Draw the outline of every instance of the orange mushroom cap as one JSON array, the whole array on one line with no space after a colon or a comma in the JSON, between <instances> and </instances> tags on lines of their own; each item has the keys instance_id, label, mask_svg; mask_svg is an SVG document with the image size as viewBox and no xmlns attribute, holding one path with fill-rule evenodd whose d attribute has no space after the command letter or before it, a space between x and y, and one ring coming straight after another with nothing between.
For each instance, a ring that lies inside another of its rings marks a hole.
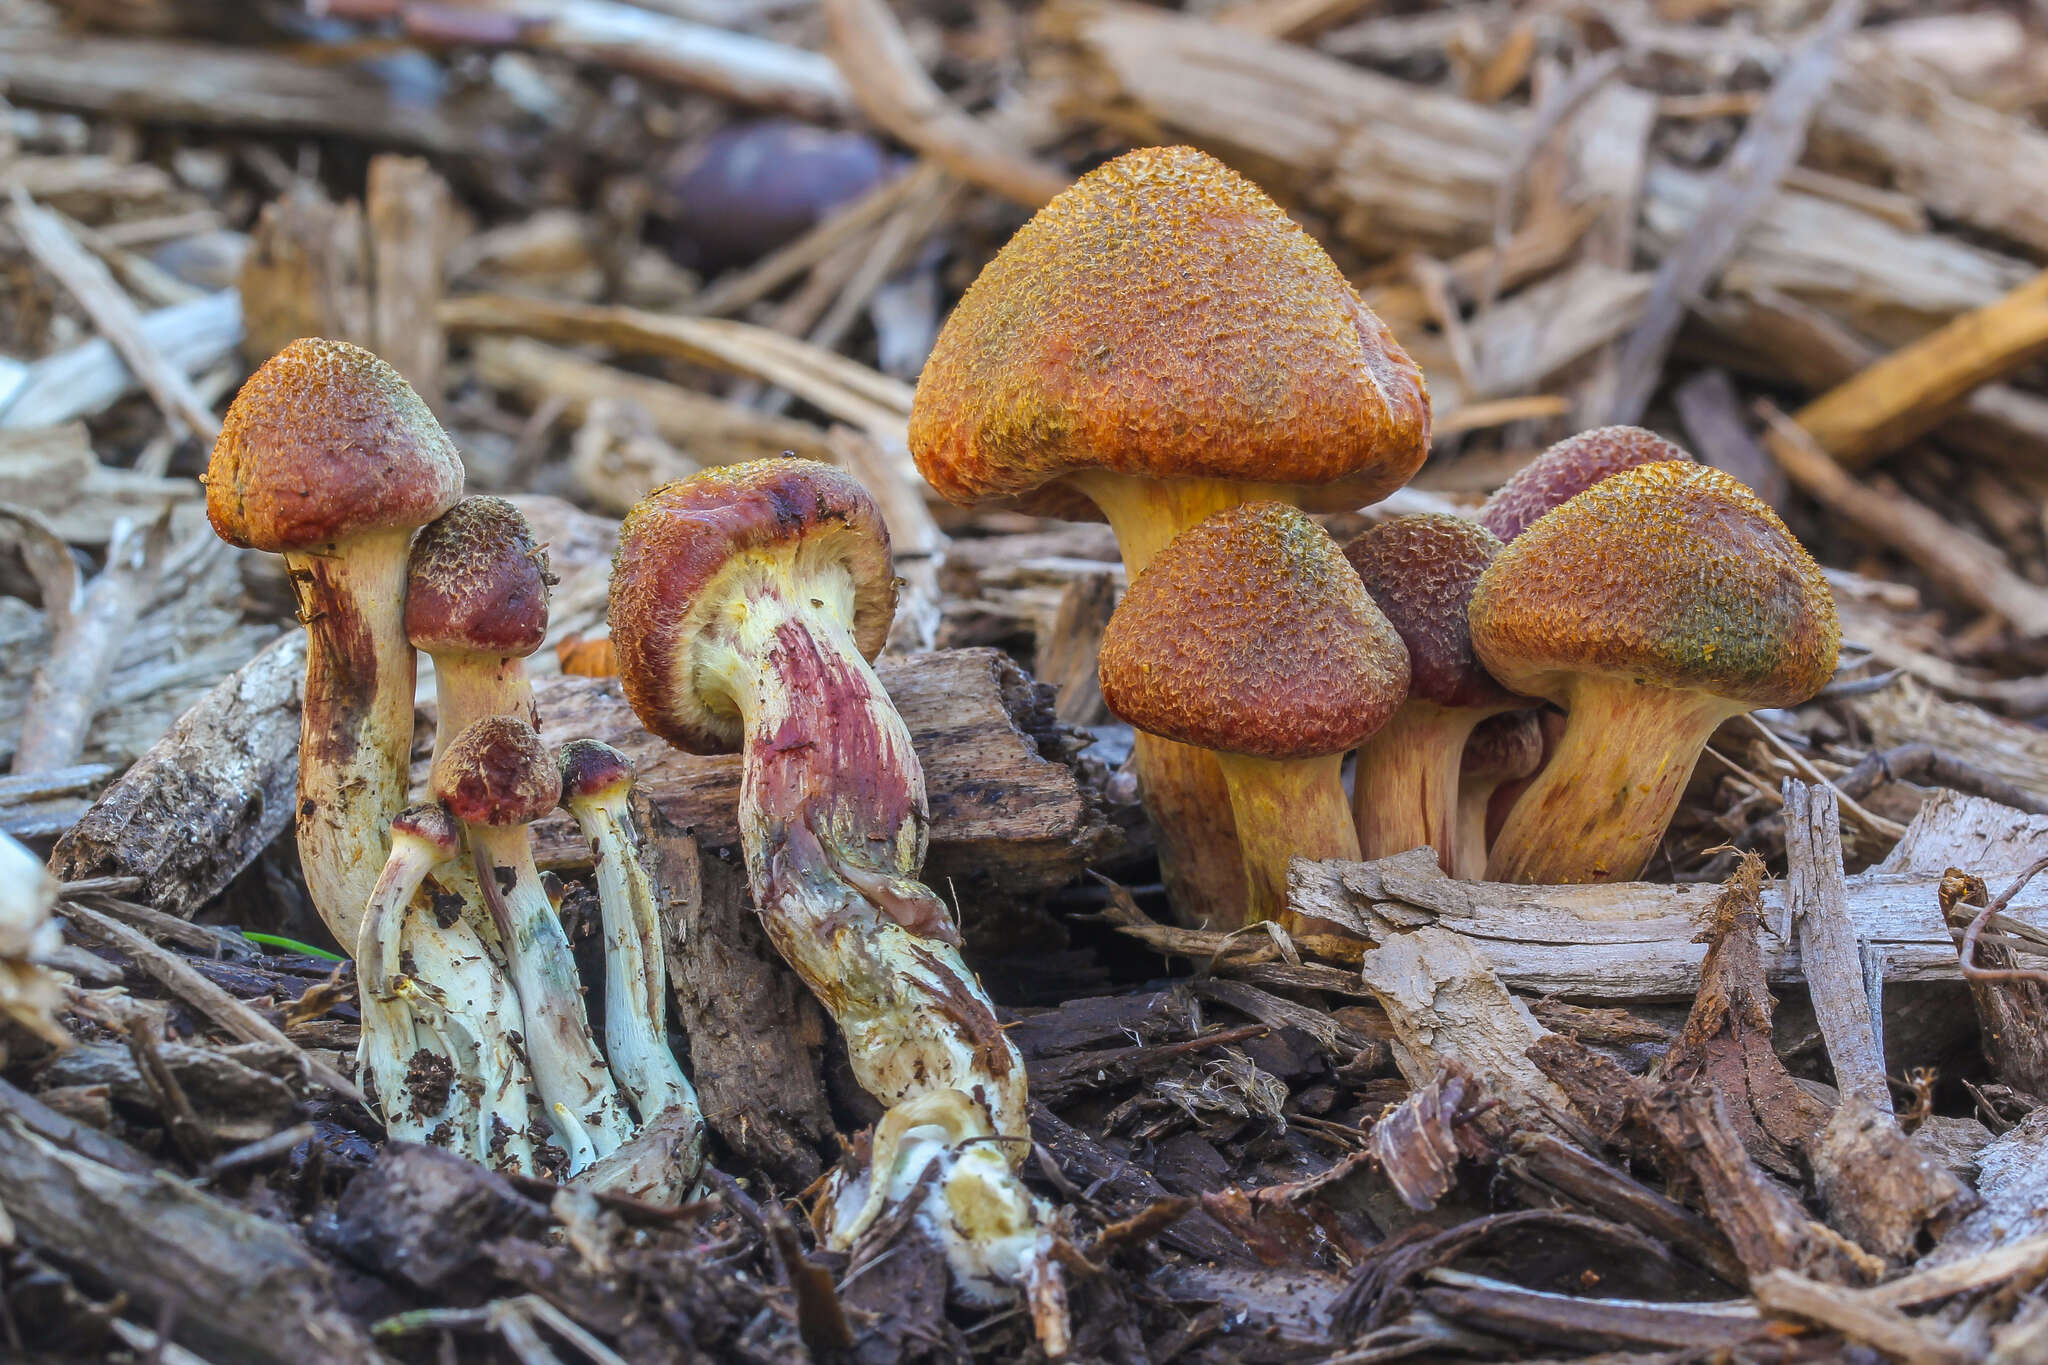
<instances>
[{"instance_id":1,"label":"orange mushroom cap","mask_svg":"<svg viewBox=\"0 0 2048 1365\"><path fill-rule=\"evenodd\" d=\"M1570 675L1601 674L1670 688L1702 691L1756 707L1792 705L1811 697L1833 674L1840 640L1834 600L1818 566L1772 509L1743 484L1717 469L1686 461L1638 466L1601 481L1544 516L1504 549L1480 578L1469 606L1473 643L1482 662L1510 690L1564 702Z\"/></svg>"},{"instance_id":2,"label":"orange mushroom cap","mask_svg":"<svg viewBox=\"0 0 2048 1365\"><path fill-rule=\"evenodd\" d=\"M1650 463L1692 460L1686 450L1642 427L1616 425L1584 431L1553 444L1508 480L1482 507L1478 521L1503 542L1512 541L1541 516L1600 481L1627 469Z\"/></svg>"},{"instance_id":3,"label":"orange mushroom cap","mask_svg":"<svg viewBox=\"0 0 2048 1365\"><path fill-rule=\"evenodd\" d=\"M1446 707L1481 707L1503 702L1508 694L1486 671L1473 652L1466 608L1480 574L1503 547L1489 530L1463 518L1438 513L1396 517L1370 528L1348 544L1343 551L1377 605L1402 638L1410 657L1410 696Z\"/></svg>"},{"instance_id":4,"label":"orange mushroom cap","mask_svg":"<svg viewBox=\"0 0 2048 1365\"><path fill-rule=\"evenodd\" d=\"M421 531L411 548L406 601L406 630L413 647L429 652L472 651L509 657L525 657L539 648L547 631L550 577L545 549L535 544L525 518L511 502L493 496L467 497Z\"/></svg>"},{"instance_id":5,"label":"orange mushroom cap","mask_svg":"<svg viewBox=\"0 0 2048 1365\"><path fill-rule=\"evenodd\" d=\"M1431 416L1422 373L1318 244L1261 191L1213 158L1189 147L1134 150L1082 177L1030 220L983 270L948 319L920 379L911 415L910 444L921 473L956 504L1016 496L1036 511L1095 518L1078 493L1044 486L1072 471L1093 467L1140 477L1210 478L1301 485L1305 504L1326 511L1362 506L1403 485L1426 458Z\"/></svg>"},{"instance_id":6,"label":"orange mushroom cap","mask_svg":"<svg viewBox=\"0 0 2048 1365\"><path fill-rule=\"evenodd\" d=\"M446 806L449 813L464 823L499 827L519 825L537 820L555 808L560 799L561 781L556 762L531 725L515 716L491 716L473 722L450 744L433 766L431 784L435 797Z\"/></svg>"},{"instance_id":7,"label":"orange mushroom cap","mask_svg":"<svg viewBox=\"0 0 2048 1365\"><path fill-rule=\"evenodd\" d=\"M1410 674L1405 647L1326 532L1295 508L1276 502L1251 502L1212 516L1175 538L1133 582L1104 634L1098 666L1104 699L1114 713L1140 729L1198 747L1273 759L1305 758L1343 752L1378 730L1406 696Z\"/></svg>"},{"instance_id":8,"label":"orange mushroom cap","mask_svg":"<svg viewBox=\"0 0 2048 1365\"><path fill-rule=\"evenodd\" d=\"M461 497L464 470L457 450L425 404L398 373L378 357L346 342L309 338L292 342L248 378L227 411L206 474L208 518L219 536L232 544L275 552L305 549L370 532L418 527L438 517Z\"/></svg>"},{"instance_id":9,"label":"orange mushroom cap","mask_svg":"<svg viewBox=\"0 0 2048 1365\"><path fill-rule=\"evenodd\" d=\"M736 566L770 555L794 555L799 566L843 568L854 583L854 644L869 661L879 654L893 619L896 594L887 528L871 494L849 474L819 462L784 458L716 467L656 489L632 509L623 523L612 575L609 614L612 641L627 699L647 729L674 745L693 753L736 752L742 745L741 721L727 709L711 706L697 688L691 653L699 637L716 626Z\"/></svg>"}]
</instances>

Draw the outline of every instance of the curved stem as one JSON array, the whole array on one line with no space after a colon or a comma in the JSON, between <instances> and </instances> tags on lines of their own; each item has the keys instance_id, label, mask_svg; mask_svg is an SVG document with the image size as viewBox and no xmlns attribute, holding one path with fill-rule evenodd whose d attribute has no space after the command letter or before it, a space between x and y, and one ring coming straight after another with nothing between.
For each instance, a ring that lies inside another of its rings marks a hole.
<instances>
[{"instance_id":1,"label":"curved stem","mask_svg":"<svg viewBox=\"0 0 2048 1365\"><path fill-rule=\"evenodd\" d=\"M1498 780L1460 779L1455 832L1452 839L1452 858L1450 875L1461 880L1479 880L1485 877L1487 856L1486 828L1488 808L1494 793L1501 784Z\"/></svg>"},{"instance_id":2,"label":"curved stem","mask_svg":"<svg viewBox=\"0 0 2048 1365\"><path fill-rule=\"evenodd\" d=\"M1247 923L1270 919L1297 928L1287 910L1287 874L1292 857L1357 860L1359 853L1357 835L1342 784L1342 753L1309 759L1280 761L1233 754L1217 754L1235 815L1245 864L1250 918Z\"/></svg>"},{"instance_id":3,"label":"curved stem","mask_svg":"<svg viewBox=\"0 0 2048 1365\"><path fill-rule=\"evenodd\" d=\"M1576 678L1567 699L1568 723L1553 755L1514 805L1489 854L1487 879L1526 885L1627 881L1639 877L1663 836L1704 745L1721 722L1749 708L1722 698L1596 676Z\"/></svg>"},{"instance_id":4,"label":"curved stem","mask_svg":"<svg viewBox=\"0 0 2048 1365\"><path fill-rule=\"evenodd\" d=\"M408 784L416 662L402 622L410 531L397 530L358 537L317 552L293 552L285 557L309 640L301 728L297 842L311 900L340 945L355 945L362 917L389 852L388 823L405 805Z\"/></svg>"},{"instance_id":5,"label":"curved stem","mask_svg":"<svg viewBox=\"0 0 2048 1365\"><path fill-rule=\"evenodd\" d=\"M1465 745L1477 723L1497 710L1513 709L1510 703L1494 708L1450 708L1413 698L1402 705L1382 729L1368 738L1358 751L1353 802L1361 856L1373 860L1425 845L1434 849L1447 873L1454 867L1458 826L1459 776Z\"/></svg>"},{"instance_id":6,"label":"curved stem","mask_svg":"<svg viewBox=\"0 0 2048 1365\"><path fill-rule=\"evenodd\" d=\"M498 926L525 1025L524 1041L536 1090L577 1170L575 1152L587 1133L589 1150L602 1157L618 1147L630 1131L613 1079L591 1036L571 948L533 865L527 827L466 825L466 833L483 898Z\"/></svg>"}]
</instances>

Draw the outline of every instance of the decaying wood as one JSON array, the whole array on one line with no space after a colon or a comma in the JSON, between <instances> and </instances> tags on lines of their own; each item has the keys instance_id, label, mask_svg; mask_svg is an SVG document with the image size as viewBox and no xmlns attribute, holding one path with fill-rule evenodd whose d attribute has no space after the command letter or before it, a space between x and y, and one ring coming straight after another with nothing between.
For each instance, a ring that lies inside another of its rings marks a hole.
<instances>
[{"instance_id":1,"label":"decaying wood","mask_svg":"<svg viewBox=\"0 0 2048 1365\"><path fill-rule=\"evenodd\" d=\"M2048 1096L2048 990L2040 981L2024 977L1999 978L1973 974L1967 979L1979 1026L1981 1049L1996 1080L2036 1099ZM1980 908L1989 906L1989 893L1983 878L1952 868L1944 879L1941 894L1947 921L1959 931L1976 918ZM1980 938L1976 945L1977 965L1995 972L2012 971L2020 966L2016 953L2006 944L1987 943Z\"/></svg>"},{"instance_id":2,"label":"decaying wood","mask_svg":"<svg viewBox=\"0 0 2048 1365\"><path fill-rule=\"evenodd\" d=\"M26 376L0 409L0 427L25 429L57 425L97 414L142 386L112 342L102 336L47 356L29 366ZM243 333L241 298L237 290L222 290L203 298L153 311L140 319L139 332L171 366L188 375L207 369L232 354ZM5 65L4 44L0 44L0 67Z\"/></svg>"},{"instance_id":3,"label":"decaying wood","mask_svg":"<svg viewBox=\"0 0 2048 1365\"><path fill-rule=\"evenodd\" d=\"M31 510L67 544L94 547L105 545L121 521L150 523L172 505L195 501L201 489L190 479L157 477L100 463L81 423L6 431L4 418L0 418L0 503Z\"/></svg>"},{"instance_id":4,"label":"decaying wood","mask_svg":"<svg viewBox=\"0 0 2048 1365\"><path fill-rule=\"evenodd\" d=\"M452 232L449 188L423 159L386 155L371 160L363 205L375 286L372 301L372 350L392 365L431 406L440 405L446 342L434 311L442 295L445 251Z\"/></svg>"},{"instance_id":5,"label":"decaying wood","mask_svg":"<svg viewBox=\"0 0 2048 1365\"><path fill-rule=\"evenodd\" d=\"M1568 1098L1527 1062L1528 1049L1547 1033L1508 991L1471 939L1440 928L1426 927L1388 937L1380 946L1363 954L1362 978L1386 1011L1396 1037L1395 1058L1413 1086L1425 1085L1450 1061L1489 1079L1490 1090L1525 1124L1542 1126L1578 1142L1586 1132L1570 1111Z\"/></svg>"},{"instance_id":6,"label":"decaying wood","mask_svg":"<svg viewBox=\"0 0 2048 1365\"><path fill-rule=\"evenodd\" d=\"M1406 854L1366 864L1296 862L1289 899L1295 912L1330 920L1376 938L1432 922L1478 941L1503 981L1516 990L1611 1001L1688 1000L1697 990L1706 946L1695 941L1718 893L1715 888L1637 883L1595 887L1518 887L1455 881ZM1872 870L1847 879L1847 904L1858 935L1882 961L1885 981L1960 980L1950 930L1942 923L1938 899L1940 874L1901 867ZM1800 983L1798 947L1770 932L1768 925L1782 922L1783 891L1768 887L1761 892L1766 929L1761 940L1766 981ZM2048 925L2048 893L2027 892L2021 895L2015 918L2037 926ZM2007 820L2048 822L2007 810ZM1914 827L1939 816L1924 808Z\"/></svg>"},{"instance_id":7,"label":"decaying wood","mask_svg":"<svg viewBox=\"0 0 2048 1365\"><path fill-rule=\"evenodd\" d=\"M121 1169L64 1149L40 1133L23 1109L44 1107L10 1088L0 1092L0 1200L22 1241L145 1304L175 1313L173 1336L218 1359L298 1365L314 1359L369 1365L384 1361L361 1326L337 1306L338 1277L287 1229L168 1175Z\"/></svg>"},{"instance_id":8,"label":"decaying wood","mask_svg":"<svg viewBox=\"0 0 2048 1365\"><path fill-rule=\"evenodd\" d=\"M1962 1365L1968 1355L1932 1337L1926 1330L1904 1314L1874 1305L1862 1296L1841 1292L1838 1288L1780 1268L1759 1276L1751 1287L1760 1305L1773 1312L1813 1321L1841 1333L1847 1339L1879 1348L1886 1357L1917 1365Z\"/></svg>"},{"instance_id":9,"label":"decaying wood","mask_svg":"<svg viewBox=\"0 0 2048 1365\"><path fill-rule=\"evenodd\" d=\"M742 863L701 852L697 839L670 826L642 793L636 793L635 812L652 878L666 904L662 917L669 977L678 1020L689 1042L688 1071L697 1089L706 1124L741 1159L767 1172L791 1192L807 1188L821 1173L820 1153L835 1131L817 1064L828 1027L820 1008L781 961L759 925Z\"/></svg>"}]
</instances>

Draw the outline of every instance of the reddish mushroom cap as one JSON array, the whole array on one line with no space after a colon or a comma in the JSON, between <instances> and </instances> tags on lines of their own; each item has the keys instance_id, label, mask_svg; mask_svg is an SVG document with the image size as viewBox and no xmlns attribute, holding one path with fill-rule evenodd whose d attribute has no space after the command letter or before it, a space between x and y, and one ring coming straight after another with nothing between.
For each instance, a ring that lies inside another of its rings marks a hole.
<instances>
[{"instance_id":1,"label":"reddish mushroom cap","mask_svg":"<svg viewBox=\"0 0 2048 1365\"><path fill-rule=\"evenodd\" d=\"M1540 519L1498 555L1474 589L1469 612L1474 647L1488 670L1513 691L1565 703L1570 677L1595 673L1670 688L1705 692L1753 707L1792 705L1811 697L1833 675L1840 631L1833 598L1820 569L1772 509L1741 483L1715 468L1686 462L1664 462L1630 469L1599 482Z\"/></svg>"},{"instance_id":2,"label":"reddish mushroom cap","mask_svg":"<svg viewBox=\"0 0 2048 1365\"><path fill-rule=\"evenodd\" d=\"M490 716L471 723L447 748L433 766L431 781L433 793L456 819L468 825L507 826L529 823L547 814L558 804L561 791L560 775L553 758L531 725L514 716Z\"/></svg>"},{"instance_id":3,"label":"reddish mushroom cap","mask_svg":"<svg viewBox=\"0 0 2048 1365\"><path fill-rule=\"evenodd\" d=\"M1343 551L1383 614L1399 633L1409 653L1411 676L1409 695L1445 707L1479 707L1500 703L1508 695L1484 668L1473 652L1467 614L1469 598L1480 575L1502 547L1492 532L1464 518L1436 513L1393 518L1367 530L1348 544Z\"/></svg>"},{"instance_id":4,"label":"reddish mushroom cap","mask_svg":"<svg viewBox=\"0 0 2048 1365\"><path fill-rule=\"evenodd\" d=\"M446 855L452 855L459 847L459 829L447 809L438 803L425 803L407 808L392 819L390 830L394 836L403 834L427 843Z\"/></svg>"},{"instance_id":5,"label":"reddish mushroom cap","mask_svg":"<svg viewBox=\"0 0 2048 1365\"><path fill-rule=\"evenodd\" d=\"M1306 506L1338 511L1376 500L1406 482L1428 453L1430 412L1423 375L1318 244L1260 190L1208 155L1185 146L1136 150L1091 171L1046 206L988 264L951 314L922 373L911 415L910 444L920 470L940 493L956 504L1031 494L1074 469L1096 467L1143 477L1197 477L1301 485ZM1070 489L1051 487L1025 504L1066 516L1082 501Z\"/></svg>"},{"instance_id":6,"label":"reddish mushroom cap","mask_svg":"<svg viewBox=\"0 0 2048 1365\"><path fill-rule=\"evenodd\" d=\"M565 806L629 789L635 776L635 769L630 759L616 748L593 739L576 739L563 744L557 755L562 788L562 802Z\"/></svg>"},{"instance_id":7,"label":"reddish mushroom cap","mask_svg":"<svg viewBox=\"0 0 2048 1365\"><path fill-rule=\"evenodd\" d=\"M691 655L701 636L717 624L719 610L737 584L733 569L771 557L781 558L808 574L841 569L851 578L854 595L853 637L857 648L870 661L880 652L893 618L896 592L886 526L872 497L855 478L828 465L801 459L771 459L718 467L656 489L630 511L621 528L611 583L609 617L613 647L627 699L647 729L676 746L694 753L733 752L743 743L740 719L722 703L713 706L700 691Z\"/></svg>"},{"instance_id":8,"label":"reddish mushroom cap","mask_svg":"<svg viewBox=\"0 0 2048 1365\"><path fill-rule=\"evenodd\" d=\"M460 498L464 470L454 446L419 396L388 364L369 352L340 341L301 338L268 360L246 381L225 415L206 475L208 517L218 535L231 544L276 552L306 549L377 531L415 528L433 520Z\"/></svg>"},{"instance_id":9,"label":"reddish mushroom cap","mask_svg":"<svg viewBox=\"0 0 2048 1365\"><path fill-rule=\"evenodd\" d=\"M1490 782L1508 782L1531 776L1541 764L1544 745L1538 709L1497 714L1479 722L1468 739L1461 761L1461 776L1475 781Z\"/></svg>"},{"instance_id":10,"label":"reddish mushroom cap","mask_svg":"<svg viewBox=\"0 0 2048 1365\"><path fill-rule=\"evenodd\" d=\"M1625 470L1649 463L1692 460L1686 450L1642 427L1618 425L1586 430L1554 444L1517 472L1484 505L1477 520L1504 542L1512 541L1541 516L1600 481Z\"/></svg>"},{"instance_id":11,"label":"reddish mushroom cap","mask_svg":"<svg viewBox=\"0 0 2048 1365\"><path fill-rule=\"evenodd\" d=\"M406 630L413 647L431 653L466 651L524 658L538 648L546 635L550 578L546 550L535 543L525 518L512 503L492 495L467 497L418 533L411 550L406 601Z\"/></svg>"},{"instance_id":12,"label":"reddish mushroom cap","mask_svg":"<svg viewBox=\"0 0 2048 1365\"><path fill-rule=\"evenodd\" d=\"M1406 649L1327 533L1295 508L1275 502L1253 502L1214 515L1175 538L1133 582L1104 634L1098 664L1104 699L1114 713L1140 729L1198 747L1275 759L1302 758L1343 752L1376 731L1405 698L1409 681Z\"/></svg>"}]
</instances>

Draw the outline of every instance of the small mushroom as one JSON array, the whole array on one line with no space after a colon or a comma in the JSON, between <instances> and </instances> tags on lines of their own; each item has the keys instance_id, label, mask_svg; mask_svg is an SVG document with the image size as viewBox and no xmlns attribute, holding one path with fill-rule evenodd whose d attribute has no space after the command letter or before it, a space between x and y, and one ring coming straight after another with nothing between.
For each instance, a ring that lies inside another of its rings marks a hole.
<instances>
[{"instance_id":1,"label":"small mushroom","mask_svg":"<svg viewBox=\"0 0 2048 1365\"><path fill-rule=\"evenodd\" d=\"M1840 637L1835 605L1820 569L1768 505L1720 470L1691 463L1667 462L1638 466L1597 483L1530 525L1482 574L1469 606L1473 643L1481 661L1508 689L1562 705L1569 717L1557 750L1512 809L1489 857L1488 878L1525 884L1612 881L1637 878L1661 839L1701 750L1720 722L1755 708L1792 705L1812 697L1834 672Z\"/></svg>"},{"instance_id":2,"label":"small mushroom","mask_svg":"<svg viewBox=\"0 0 2048 1365\"><path fill-rule=\"evenodd\" d=\"M666 963L661 926L651 881L643 864L628 804L635 771L625 754L599 741L583 739L566 743L557 754L563 806L576 819L594 854L605 942L606 973L606 1039L612 1070L631 1098L644 1126L669 1109L682 1108L692 1117L683 1130L687 1151L683 1184L694 1182L702 1151L702 1121L696 1093L668 1044Z\"/></svg>"},{"instance_id":3,"label":"small mushroom","mask_svg":"<svg viewBox=\"0 0 2048 1365\"><path fill-rule=\"evenodd\" d=\"M950 910L916 878L925 855L928 821L922 775L907 730L870 666L890 627L896 594L887 533L872 497L848 474L811 461L782 458L716 468L655 490L625 518L613 573L609 622L626 697L649 730L690 753L743 752L740 834L753 895L769 938L840 1025L856 1080L891 1110L955 1091L975 1110L974 1135L994 1137L1007 1190L1036 1209L1011 1169L1031 1150L1024 1068L977 979L961 959ZM987 1268L970 1209L946 1219L941 1242L963 1288ZM1014 1284L1041 1302L1040 1282L1057 1272L1041 1257ZM1040 1321L1041 1339L1059 1339L1063 1325Z\"/></svg>"},{"instance_id":4,"label":"small mushroom","mask_svg":"<svg viewBox=\"0 0 2048 1365\"><path fill-rule=\"evenodd\" d=\"M1371 528L1347 544L1344 553L1407 648L1410 664L1409 694L1391 719L1359 747L1355 778L1354 808L1362 857L1376 859L1424 845L1434 848L1445 871L1453 871L1457 839L1460 766L1472 729L1485 719L1523 704L1486 673L1473 652L1466 610L1475 582L1502 546L1487 529L1456 515L1426 514L1394 518Z\"/></svg>"},{"instance_id":5,"label":"small mushroom","mask_svg":"<svg viewBox=\"0 0 2048 1365\"><path fill-rule=\"evenodd\" d=\"M482 897L495 922L525 1024L524 1041L536 1091L549 1112L572 1173L616 1149L631 1131L612 1077L591 1035L571 948L533 862L528 824L553 810L561 796L560 776L554 760L531 726L518 716L480 718L462 731L433 763L433 794L462 825Z\"/></svg>"},{"instance_id":6,"label":"small mushroom","mask_svg":"<svg viewBox=\"0 0 2048 1365\"><path fill-rule=\"evenodd\" d=\"M1105 630L1098 663L1104 701L1115 714L1141 730L1216 753L1226 782L1244 855L1250 922L1282 917L1290 858L1358 858L1358 840L1342 783L1342 756L1385 724L1409 691L1409 661L1401 640L1329 536L1303 513L1285 504L1255 501L1218 513L1176 538L1132 584Z\"/></svg>"},{"instance_id":7,"label":"small mushroom","mask_svg":"<svg viewBox=\"0 0 2048 1365\"><path fill-rule=\"evenodd\" d=\"M1537 709L1525 709L1498 714L1481 721L1473 730L1461 758L1457 820L1450 873L1465 881L1483 878L1486 870L1489 814L1494 795L1506 784L1532 777L1542 763L1544 751L1542 729Z\"/></svg>"},{"instance_id":8,"label":"small mushroom","mask_svg":"<svg viewBox=\"0 0 2048 1365\"><path fill-rule=\"evenodd\" d=\"M420 531L411 552L405 609L406 632L411 644L434 660L438 720L436 757L475 720L494 715L516 715L537 727L538 716L523 661L543 644L548 624L550 574L545 549L535 544L526 520L512 503L494 496L470 496Z\"/></svg>"},{"instance_id":9,"label":"small mushroom","mask_svg":"<svg viewBox=\"0 0 2048 1365\"><path fill-rule=\"evenodd\" d=\"M308 635L308 661L302 709L297 838L311 900L340 944L353 945L372 888L386 862L388 824L405 804L412 734L415 657L404 631L407 554L414 532L446 511L460 496L464 472L455 448L418 395L383 360L346 342L303 338L273 356L245 383L224 417L206 476L208 516L217 534L231 544L283 553Z\"/></svg>"},{"instance_id":10,"label":"small mushroom","mask_svg":"<svg viewBox=\"0 0 2048 1365\"><path fill-rule=\"evenodd\" d=\"M1586 430L1553 444L1521 469L1488 499L1477 520L1504 543L1513 541L1541 516L1598 482L1624 470L1650 463L1691 460L1691 456L1679 446L1641 427L1618 425Z\"/></svg>"},{"instance_id":11,"label":"small mushroom","mask_svg":"<svg viewBox=\"0 0 2048 1365\"><path fill-rule=\"evenodd\" d=\"M1205 153L1184 146L1135 150L1095 169L1049 203L986 266L947 320L916 388L909 442L920 471L952 503L1008 500L1038 514L1110 522L1133 581L1172 538L1212 513L1248 500L1281 500L1319 511L1347 510L1378 500L1411 478L1429 450L1430 406L1421 372L1320 246L1259 189ZM1192 922L1232 926L1244 920L1244 883L1220 775L1210 757L1144 735L1136 748L1141 792L1159 832L1162 869L1178 914Z\"/></svg>"}]
</instances>

